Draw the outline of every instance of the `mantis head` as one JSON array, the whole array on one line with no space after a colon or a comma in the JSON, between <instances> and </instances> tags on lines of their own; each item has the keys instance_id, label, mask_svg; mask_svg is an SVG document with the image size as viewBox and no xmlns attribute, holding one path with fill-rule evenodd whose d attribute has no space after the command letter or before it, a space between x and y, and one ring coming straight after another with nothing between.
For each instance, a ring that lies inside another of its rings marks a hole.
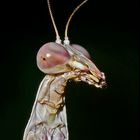
<instances>
[{"instance_id":1,"label":"mantis head","mask_svg":"<svg viewBox=\"0 0 140 140\"><path fill-rule=\"evenodd\" d=\"M99 70L91 60L91 58L87 50L81 46L80 45L70 44L67 33L68 33L68 29L71 19L75 13L83 4L87 2L87 0L85 0L80 4L76 7L68 19L65 29L65 36L64 43L62 44L59 36L58 31L55 24L50 5L49 0L47 0L48 4L48 6L51 18L56 34L56 41L54 42L50 42L43 45L38 52L37 57L37 65L41 71L47 74L60 74L68 72L73 72L73 73L75 76L71 78L77 81L83 81L100 88L102 88L106 86L105 77L104 73Z\"/></svg>"},{"instance_id":2,"label":"mantis head","mask_svg":"<svg viewBox=\"0 0 140 140\"><path fill-rule=\"evenodd\" d=\"M46 43L46 44L42 46L38 52L37 57L37 64L40 70L45 73L48 74L61 74L63 73L72 71L74 75L72 79L73 79L76 81L83 81L87 83L95 86L101 88L106 86L105 77L104 73L99 70L96 66L90 59L91 58L88 52L82 46L78 45L74 45L60 44L52 42L48 43Z\"/></svg>"}]
</instances>

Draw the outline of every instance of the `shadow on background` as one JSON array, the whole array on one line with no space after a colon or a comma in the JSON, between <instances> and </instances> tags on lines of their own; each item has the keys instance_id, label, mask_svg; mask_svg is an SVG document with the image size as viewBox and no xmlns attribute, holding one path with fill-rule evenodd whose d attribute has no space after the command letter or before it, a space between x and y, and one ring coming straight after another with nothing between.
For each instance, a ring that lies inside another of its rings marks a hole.
<instances>
[{"instance_id":1,"label":"shadow on background","mask_svg":"<svg viewBox=\"0 0 140 140\"><path fill-rule=\"evenodd\" d=\"M138 140L138 40L136 24L137 2L135 1L131 2L126 0L120 1L93 1L89 0L87 4L83 6L73 19L70 26L69 37L72 43L80 44L86 48L91 55L93 60L97 67L105 73L108 85L108 88L104 90L97 89L84 83L69 82L66 91L66 101L70 136L70 140ZM1 38L1 82L0 103L1 113L0 117L1 123L1 139L6 140L12 139L15 140L21 140L25 126L29 117L39 84L45 75L39 71L36 65L36 54L38 50L44 43L55 40L55 36L46 5L46 1L42 0L32 1L22 0L20 1L11 1L1 4L1 24L0 28ZM76 1L72 0L68 1L61 0L53 0L52 5L55 18L59 31L63 38L65 24L68 17L74 8L81 0Z\"/></svg>"}]
</instances>

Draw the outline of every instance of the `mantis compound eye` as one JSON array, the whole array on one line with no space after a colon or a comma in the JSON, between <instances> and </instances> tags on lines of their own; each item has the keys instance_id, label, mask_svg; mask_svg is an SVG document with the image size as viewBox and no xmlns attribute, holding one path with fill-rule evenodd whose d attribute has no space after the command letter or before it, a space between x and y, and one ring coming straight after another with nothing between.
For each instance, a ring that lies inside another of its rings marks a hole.
<instances>
[{"instance_id":1,"label":"mantis compound eye","mask_svg":"<svg viewBox=\"0 0 140 140\"><path fill-rule=\"evenodd\" d=\"M90 55L87 50L83 47L77 44L72 44L71 46L80 52L84 54L83 55L87 57L89 59L91 59Z\"/></svg>"},{"instance_id":2,"label":"mantis compound eye","mask_svg":"<svg viewBox=\"0 0 140 140\"><path fill-rule=\"evenodd\" d=\"M67 62L70 58L70 56L67 50L60 44L55 43L53 42L49 42L51 43L47 43L42 46L39 50L37 54L37 65L40 70L45 73L58 73L63 71L63 67Z\"/></svg>"}]
</instances>

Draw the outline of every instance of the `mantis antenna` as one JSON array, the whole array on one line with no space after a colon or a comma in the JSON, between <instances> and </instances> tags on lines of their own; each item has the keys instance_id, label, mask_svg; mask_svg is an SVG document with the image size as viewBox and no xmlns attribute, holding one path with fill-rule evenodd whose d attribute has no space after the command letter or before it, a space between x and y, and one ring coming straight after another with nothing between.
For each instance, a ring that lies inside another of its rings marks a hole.
<instances>
[{"instance_id":1,"label":"mantis antenna","mask_svg":"<svg viewBox=\"0 0 140 140\"><path fill-rule=\"evenodd\" d=\"M52 12L50 2L50 0L47 0L48 7L51 19L51 20L53 24L54 29L56 34L56 41L55 42L59 44L61 44L61 40L56 26Z\"/></svg>"},{"instance_id":2,"label":"mantis antenna","mask_svg":"<svg viewBox=\"0 0 140 140\"><path fill-rule=\"evenodd\" d=\"M78 11L81 6L85 4L88 0L85 0L77 6L73 11L71 15L69 17L65 27L65 33L64 44L70 45L69 44L70 42L68 38L68 28L71 20L74 14Z\"/></svg>"}]
</instances>

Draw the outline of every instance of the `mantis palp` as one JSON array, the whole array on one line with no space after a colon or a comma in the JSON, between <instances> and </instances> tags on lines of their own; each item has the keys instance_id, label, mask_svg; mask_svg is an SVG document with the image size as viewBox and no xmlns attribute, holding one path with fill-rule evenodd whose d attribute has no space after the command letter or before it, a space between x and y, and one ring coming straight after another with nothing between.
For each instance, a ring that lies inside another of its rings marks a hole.
<instances>
[{"instance_id":1,"label":"mantis palp","mask_svg":"<svg viewBox=\"0 0 140 140\"><path fill-rule=\"evenodd\" d=\"M34 103L30 117L24 132L23 140L68 140L68 131L66 111L64 90L69 79L76 81L83 81L98 88L102 88L106 85L104 73L99 71L99 70L95 65L90 59L90 55L82 46L78 45L70 44L67 34L70 21L72 17L75 13L87 0L84 1L76 7L68 19L65 30L65 36L64 41L62 44L57 30L51 10L50 4L49 0L47 2L51 18L56 34L56 41L47 43L43 45L40 49L37 54L37 65L40 70L46 74L47 74L42 81L37 92L36 98Z\"/></svg>"}]
</instances>

